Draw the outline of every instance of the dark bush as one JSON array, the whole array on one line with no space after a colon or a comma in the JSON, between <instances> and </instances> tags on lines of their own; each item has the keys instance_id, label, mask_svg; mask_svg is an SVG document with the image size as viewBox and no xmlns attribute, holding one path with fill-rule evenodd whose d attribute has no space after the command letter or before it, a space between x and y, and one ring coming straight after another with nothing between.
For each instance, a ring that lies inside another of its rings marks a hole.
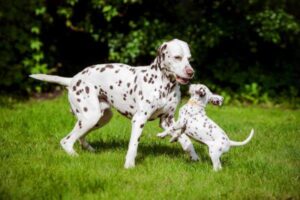
<instances>
[{"instance_id":1,"label":"dark bush","mask_svg":"<svg viewBox=\"0 0 300 200\"><path fill-rule=\"evenodd\" d=\"M137 65L150 63L155 56L157 47L164 41L174 38L178 38L187 41L190 45L193 57L193 65L197 72L196 81L206 83L217 90L221 88L228 93L240 93L239 97L247 99L244 94L255 84L260 89L253 93L259 97L264 95L264 99L281 96L290 97L299 97L300 75L299 61L300 37L299 14L300 2L295 0L268 0L264 1L252 0L245 1L231 0L165 1L135 0L114 0L110 1L100 0L55 0L41 1L1 0L0 5L1 9L0 16L1 24L0 35L1 39L0 52L1 87L8 91L25 91L30 92L34 89L40 89L26 76L31 73L54 73L66 76L71 76L90 64L109 62L124 62Z\"/></svg>"}]
</instances>

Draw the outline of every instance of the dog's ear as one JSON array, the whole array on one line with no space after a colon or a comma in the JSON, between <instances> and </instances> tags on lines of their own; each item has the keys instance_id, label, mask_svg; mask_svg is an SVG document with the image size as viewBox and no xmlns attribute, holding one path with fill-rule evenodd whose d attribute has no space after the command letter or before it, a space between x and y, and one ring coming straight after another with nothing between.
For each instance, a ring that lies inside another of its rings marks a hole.
<instances>
[{"instance_id":1,"label":"dog's ear","mask_svg":"<svg viewBox=\"0 0 300 200\"><path fill-rule=\"evenodd\" d=\"M209 103L210 101L213 105L217 105L221 106L223 102L224 98L222 96L214 94L212 94L211 98L210 96Z\"/></svg>"},{"instance_id":2,"label":"dog's ear","mask_svg":"<svg viewBox=\"0 0 300 200\"><path fill-rule=\"evenodd\" d=\"M198 94L200 97L204 97L206 94L206 92L204 88L203 87L199 87L201 88L194 93Z\"/></svg>"},{"instance_id":3,"label":"dog's ear","mask_svg":"<svg viewBox=\"0 0 300 200\"><path fill-rule=\"evenodd\" d=\"M160 60L164 60L165 55L164 51L165 51L167 47L167 43L165 41L157 50L157 56Z\"/></svg>"}]
</instances>

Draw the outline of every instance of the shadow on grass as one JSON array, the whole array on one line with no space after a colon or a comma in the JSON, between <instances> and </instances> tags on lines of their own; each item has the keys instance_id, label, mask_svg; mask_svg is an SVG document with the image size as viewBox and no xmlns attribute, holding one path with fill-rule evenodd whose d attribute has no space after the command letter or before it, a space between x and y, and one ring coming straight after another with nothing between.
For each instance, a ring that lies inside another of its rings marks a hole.
<instances>
[{"instance_id":1,"label":"shadow on grass","mask_svg":"<svg viewBox=\"0 0 300 200\"><path fill-rule=\"evenodd\" d=\"M0 107L3 108L10 109L14 109L16 104L19 103L21 103L27 101L28 99L27 97L23 97L10 95L6 95L0 94Z\"/></svg>"},{"instance_id":2,"label":"shadow on grass","mask_svg":"<svg viewBox=\"0 0 300 200\"><path fill-rule=\"evenodd\" d=\"M156 144L158 143L150 144L140 143L138 149L138 155L137 159L139 162L143 161L146 157L151 155L158 156L164 155L172 158L176 158L180 157L185 154L186 154L180 146L181 145L176 145L172 144L168 145L162 144ZM101 141L96 141L91 143L91 144L95 149L96 147L96 153L99 153L112 150L116 150L117 149L127 151L129 141L125 140L117 140L107 141L99 140ZM204 146L200 148L198 146L196 150L197 153L200 157L201 161L207 162L211 162L209 157L205 151ZM187 156L186 162L190 162L190 158L189 160Z\"/></svg>"}]
</instances>

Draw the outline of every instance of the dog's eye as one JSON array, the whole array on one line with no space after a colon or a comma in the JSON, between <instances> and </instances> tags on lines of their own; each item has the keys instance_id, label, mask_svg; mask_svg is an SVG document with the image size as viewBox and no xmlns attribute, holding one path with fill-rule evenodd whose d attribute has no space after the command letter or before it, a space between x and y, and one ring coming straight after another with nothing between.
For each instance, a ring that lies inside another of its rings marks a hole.
<instances>
[{"instance_id":1,"label":"dog's eye","mask_svg":"<svg viewBox=\"0 0 300 200\"><path fill-rule=\"evenodd\" d=\"M180 56L175 56L174 58L179 61L183 60L182 59L182 57Z\"/></svg>"}]
</instances>

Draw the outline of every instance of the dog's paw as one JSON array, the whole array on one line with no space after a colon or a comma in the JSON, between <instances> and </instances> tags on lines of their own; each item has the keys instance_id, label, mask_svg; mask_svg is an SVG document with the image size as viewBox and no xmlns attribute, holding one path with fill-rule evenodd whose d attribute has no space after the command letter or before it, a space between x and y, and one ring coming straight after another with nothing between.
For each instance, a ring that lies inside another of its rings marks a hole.
<instances>
[{"instance_id":1,"label":"dog's paw","mask_svg":"<svg viewBox=\"0 0 300 200\"><path fill-rule=\"evenodd\" d=\"M72 145L65 141L67 140L63 139L60 141L61 146L66 152L68 154L71 156L78 156L78 155L75 150L74 150Z\"/></svg>"},{"instance_id":2,"label":"dog's paw","mask_svg":"<svg viewBox=\"0 0 300 200\"><path fill-rule=\"evenodd\" d=\"M124 165L124 168L127 169L134 168L135 166L135 162L133 161L126 161Z\"/></svg>"},{"instance_id":3,"label":"dog's paw","mask_svg":"<svg viewBox=\"0 0 300 200\"><path fill-rule=\"evenodd\" d=\"M168 134L167 134L164 132L160 133L159 134L158 132L157 137L161 138L165 138Z\"/></svg>"},{"instance_id":4,"label":"dog's paw","mask_svg":"<svg viewBox=\"0 0 300 200\"><path fill-rule=\"evenodd\" d=\"M191 161L197 162L198 160L199 162L199 158L198 155L191 155L190 157Z\"/></svg>"},{"instance_id":5,"label":"dog's paw","mask_svg":"<svg viewBox=\"0 0 300 200\"><path fill-rule=\"evenodd\" d=\"M96 149L89 145L87 148L84 148L88 151L94 153L96 152Z\"/></svg>"}]
</instances>

